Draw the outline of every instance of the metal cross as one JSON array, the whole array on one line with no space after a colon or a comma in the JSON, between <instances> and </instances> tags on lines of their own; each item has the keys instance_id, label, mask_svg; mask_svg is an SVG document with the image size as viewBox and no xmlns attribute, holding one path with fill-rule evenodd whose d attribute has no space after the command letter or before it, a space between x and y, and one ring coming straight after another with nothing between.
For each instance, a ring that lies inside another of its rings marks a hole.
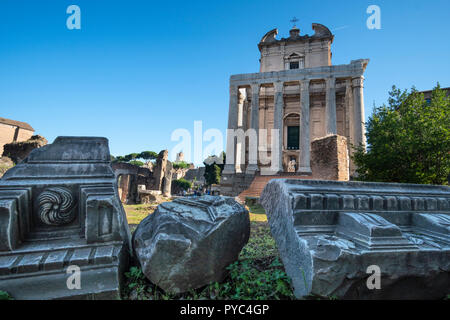
<instances>
[{"instance_id":1,"label":"metal cross","mask_svg":"<svg viewBox=\"0 0 450 320\"><path fill-rule=\"evenodd\" d=\"M296 22L298 22L299 21L294 15L293 19L290 20L290 23L291 21L294 25L295 28Z\"/></svg>"}]
</instances>

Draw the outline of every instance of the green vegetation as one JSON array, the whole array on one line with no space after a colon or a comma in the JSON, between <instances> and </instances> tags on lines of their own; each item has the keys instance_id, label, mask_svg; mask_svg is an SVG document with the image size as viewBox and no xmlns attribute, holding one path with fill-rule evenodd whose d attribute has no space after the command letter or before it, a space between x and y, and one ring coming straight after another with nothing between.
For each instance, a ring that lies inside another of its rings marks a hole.
<instances>
[{"instance_id":1,"label":"green vegetation","mask_svg":"<svg viewBox=\"0 0 450 320\"><path fill-rule=\"evenodd\" d=\"M0 290L0 300L13 300L13 299L7 292Z\"/></svg>"},{"instance_id":2,"label":"green vegetation","mask_svg":"<svg viewBox=\"0 0 450 320\"><path fill-rule=\"evenodd\" d=\"M219 184L221 178L221 174L223 170L226 159L225 153L223 151L220 156L211 156L204 160L205 170L204 174L206 185Z\"/></svg>"},{"instance_id":3,"label":"green vegetation","mask_svg":"<svg viewBox=\"0 0 450 320\"><path fill-rule=\"evenodd\" d=\"M127 163L138 166L143 166L144 164L144 162L137 160L132 160Z\"/></svg>"},{"instance_id":4,"label":"green vegetation","mask_svg":"<svg viewBox=\"0 0 450 320\"><path fill-rule=\"evenodd\" d=\"M127 220L129 225L138 225L141 221L155 210L157 206L157 204L138 204L136 205L123 205L124 208L127 216Z\"/></svg>"},{"instance_id":5,"label":"green vegetation","mask_svg":"<svg viewBox=\"0 0 450 320\"><path fill-rule=\"evenodd\" d=\"M175 188L187 191L188 190L192 187L192 183L191 182L184 179L184 178L180 178L182 179L175 180L171 183L173 184Z\"/></svg>"},{"instance_id":6,"label":"green vegetation","mask_svg":"<svg viewBox=\"0 0 450 320\"><path fill-rule=\"evenodd\" d=\"M157 159L158 155L156 152L152 151L144 151L140 153L133 153L123 156L116 156L118 157L111 156L111 160L113 163L116 162L123 162L132 164L140 166L144 165L144 162L137 160L140 159L150 161Z\"/></svg>"},{"instance_id":7,"label":"green vegetation","mask_svg":"<svg viewBox=\"0 0 450 320\"><path fill-rule=\"evenodd\" d=\"M239 299L293 299L294 297L289 278L287 276L280 261L274 239L270 236L270 230L266 222L251 222L251 235L248 243L242 250L238 260L227 268L229 273L225 280L220 283L214 283L199 289L188 292L183 294L173 295L165 293L157 287L149 282L143 274L140 268L133 265L125 275L127 279L127 285L123 293L123 298L127 299L150 300L186 299L190 300L205 299L218 299L222 300Z\"/></svg>"},{"instance_id":8,"label":"green vegetation","mask_svg":"<svg viewBox=\"0 0 450 320\"><path fill-rule=\"evenodd\" d=\"M176 169L186 169L190 167L190 164L186 162L182 161L178 161L180 162L174 162L173 164L173 168Z\"/></svg>"},{"instance_id":9,"label":"green vegetation","mask_svg":"<svg viewBox=\"0 0 450 320\"><path fill-rule=\"evenodd\" d=\"M412 183L425 184L448 184L448 177L450 173L450 99L438 84L432 92L430 101L426 101L423 94L412 88L410 93L406 90L402 91L394 86L389 93L388 105L375 108L366 125L368 149L366 154L361 147L357 147L353 158L357 166L358 179L365 181Z\"/></svg>"}]
</instances>

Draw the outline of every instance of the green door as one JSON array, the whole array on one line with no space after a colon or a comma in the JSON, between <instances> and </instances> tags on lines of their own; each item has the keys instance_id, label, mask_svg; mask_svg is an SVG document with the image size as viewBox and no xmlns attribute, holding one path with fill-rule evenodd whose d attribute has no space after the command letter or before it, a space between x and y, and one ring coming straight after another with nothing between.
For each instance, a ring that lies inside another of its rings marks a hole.
<instances>
[{"instance_id":1,"label":"green door","mask_svg":"<svg viewBox=\"0 0 450 320\"><path fill-rule=\"evenodd\" d=\"M298 150L299 148L299 126L288 126L287 131L287 144L288 150Z\"/></svg>"}]
</instances>

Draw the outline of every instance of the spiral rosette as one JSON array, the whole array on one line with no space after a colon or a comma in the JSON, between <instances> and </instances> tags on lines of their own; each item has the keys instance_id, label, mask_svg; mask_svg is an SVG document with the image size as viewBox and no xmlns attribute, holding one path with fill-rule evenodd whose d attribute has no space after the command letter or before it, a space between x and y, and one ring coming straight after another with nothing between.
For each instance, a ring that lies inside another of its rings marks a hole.
<instances>
[{"instance_id":1,"label":"spiral rosette","mask_svg":"<svg viewBox=\"0 0 450 320\"><path fill-rule=\"evenodd\" d=\"M48 225L60 225L70 223L75 218L75 213L72 209L74 205L74 199L72 194L70 190L66 188L62 187L52 187L44 190L38 197L39 213L40 220L44 223Z\"/></svg>"}]
</instances>

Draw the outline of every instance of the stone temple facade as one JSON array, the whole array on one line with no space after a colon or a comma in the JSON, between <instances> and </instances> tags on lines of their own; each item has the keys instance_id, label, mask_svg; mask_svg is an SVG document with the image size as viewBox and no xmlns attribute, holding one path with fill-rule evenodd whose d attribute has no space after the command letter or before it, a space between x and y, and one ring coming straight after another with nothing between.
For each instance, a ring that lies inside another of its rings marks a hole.
<instances>
[{"instance_id":1,"label":"stone temple facade","mask_svg":"<svg viewBox=\"0 0 450 320\"><path fill-rule=\"evenodd\" d=\"M288 38L277 39L278 30L274 29L265 34L258 45L261 56L259 73L242 74L232 75L230 79L230 98L227 139L227 160L222 179L222 195L235 195L248 187L256 175L283 175L287 173L298 176L302 175L316 178L322 174L311 169L315 167L311 159L320 157L320 149L316 155L311 154L311 145L314 140L336 135L344 138L348 153L343 161L347 161L350 175L355 169L348 156L351 144L365 146L364 121L363 75L369 60L365 59L353 60L347 65L332 65L332 57L331 46L335 37L328 28L313 22L312 27L315 33L311 36L300 34L300 30L294 26L291 30ZM249 128L257 131L258 154L256 162L249 141ZM230 135L230 128L234 132L245 131L245 139L239 139L238 135ZM264 139L267 143L264 159L261 153L261 143ZM271 150L271 141L276 138L278 145L277 150ZM278 162L276 172L270 171L273 159ZM272 157L275 151L278 157Z\"/></svg>"}]
</instances>

